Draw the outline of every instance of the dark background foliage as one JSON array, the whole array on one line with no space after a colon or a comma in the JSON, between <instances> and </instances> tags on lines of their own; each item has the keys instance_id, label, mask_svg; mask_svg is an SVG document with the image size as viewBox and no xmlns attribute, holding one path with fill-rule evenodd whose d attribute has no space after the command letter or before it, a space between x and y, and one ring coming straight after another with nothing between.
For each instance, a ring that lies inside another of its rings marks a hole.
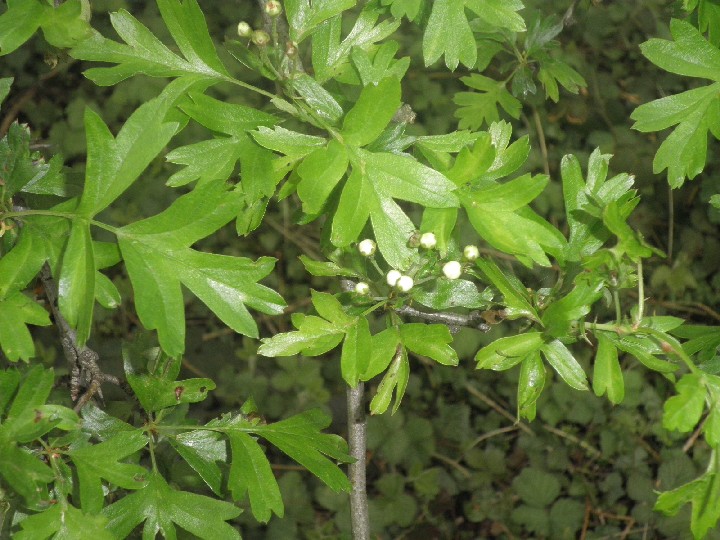
<instances>
[{"instance_id":1,"label":"dark background foliage","mask_svg":"<svg viewBox=\"0 0 720 540\"><path fill-rule=\"evenodd\" d=\"M401 411L369 419L369 471L372 528L379 538L644 538L688 538L689 506L672 519L652 512L657 490L671 489L695 477L708 457L706 445L660 428L661 404L672 388L660 375L633 368L626 372L626 399L619 407L554 381L540 399L536 422L515 424L516 373L476 372L470 359L479 346L516 330L512 323L502 323L486 336L464 330L454 338L462 362L459 369L425 364L417 357ZM517 96L524 102L520 120L513 120L515 136L529 134L533 150L528 163L533 172L550 172L553 181L533 206L546 218L562 227L562 200L558 163L564 154L575 153L583 164L594 147L614 155L610 170L633 172L642 198L633 223L651 243L668 253L667 259L654 258L645 268L652 312L683 317L700 324L718 324L720 242L717 227L720 217L706 202L720 187L716 146L702 176L671 194L664 176L652 175L652 159L660 140L632 130L629 115L638 104L687 89L688 80L660 71L641 56L638 45L651 37L667 37L669 17L680 14L680 3L657 0L581 1L575 8L575 22L559 35L564 59L583 75L589 85L577 95L562 93L558 104L545 99L542 91ZM270 421L318 406L333 414L333 431L345 435L345 388L334 353L318 358L269 359L256 355L257 341L230 333L201 303L188 298L188 344L184 367L188 375L212 377L219 387L193 411L202 421L239 406L251 395ZM36 142L51 153L61 153L79 180L84 167L83 108L90 104L112 128L161 90L165 82L140 76L110 88L99 88L83 78L79 63L69 61L38 38L0 62L0 75L17 79L2 112L3 129L15 118L30 125ZM261 335L268 336L289 329L289 314L308 305L310 288L337 292L337 282L309 276L296 257L315 252L322 224L296 229L292 207L286 201L270 205L265 227L249 238L238 238L232 228L222 231L203 246L218 253L276 257L279 262L269 281L286 299L290 307L285 317L260 316ZM247 511L241 517L245 538L337 538L349 533L347 496L335 494L278 454L273 463L286 501L286 517L260 527ZM465 88L458 78L468 74L462 65L452 74L439 65L422 68L421 31L406 20L394 37L413 61L403 87L403 99L418 114L410 133L445 134L458 126L452 96ZM98 307L92 346L100 353L105 371L120 373L119 340L136 335L140 326L133 314L128 277L118 272L113 279L128 304L110 313ZM176 167L158 160L104 219L119 225L159 211L170 202L164 182ZM255 21L256 3L248 1L200 2L214 37L232 36L239 20ZM94 25L106 35L112 35L106 13L124 7L162 38L166 31L152 2L96 0ZM160 464L172 482L200 493L206 488L180 459ZM39 331L41 361L50 366L62 355L52 329ZM562 16L571 3L566 0L526 1L525 19L535 11ZM505 264L538 289L553 279L552 270L529 271L507 260ZM131 413L128 403L108 389L106 407L121 418ZM219 86L215 97L234 102L259 98L235 95L233 87ZM506 69L500 56L484 74L502 79ZM177 147L194 139L192 125L172 143ZM248 71L241 75L259 85L265 84ZM65 388L58 388L57 397L69 402Z\"/></svg>"}]
</instances>

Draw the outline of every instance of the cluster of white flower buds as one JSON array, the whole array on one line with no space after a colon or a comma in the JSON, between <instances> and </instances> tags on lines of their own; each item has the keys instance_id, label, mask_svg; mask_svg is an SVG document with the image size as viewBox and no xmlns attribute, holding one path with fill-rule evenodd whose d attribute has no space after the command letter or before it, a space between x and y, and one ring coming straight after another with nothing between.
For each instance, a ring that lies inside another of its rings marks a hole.
<instances>
[{"instance_id":1,"label":"cluster of white flower buds","mask_svg":"<svg viewBox=\"0 0 720 540\"><path fill-rule=\"evenodd\" d=\"M394 287L403 292L407 292L412 289L414 285L414 281L412 277L405 275L401 274L398 270L392 269L387 273L386 277L386 281L389 286Z\"/></svg>"}]
</instances>

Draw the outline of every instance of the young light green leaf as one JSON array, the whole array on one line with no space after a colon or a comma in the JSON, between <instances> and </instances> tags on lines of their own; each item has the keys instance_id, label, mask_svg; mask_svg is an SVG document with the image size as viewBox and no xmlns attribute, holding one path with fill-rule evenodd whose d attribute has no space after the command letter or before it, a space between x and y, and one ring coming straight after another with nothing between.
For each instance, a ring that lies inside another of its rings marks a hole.
<instances>
[{"instance_id":1,"label":"young light green leaf","mask_svg":"<svg viewBox=\"0 0 720 540\"><path fill-rule=\"evenodd\" d=\"M468 86L481 92L457 92L453 99L454 103L460 107L455 113L455 117L459 119L459 128L477 130L485 123L490 124L499 120L498 104L509 115L514 118L519 118L522 106L520 102L506 90L505 83L494 80L478 74L474 74L470 76L461 78L462 82Z\"/></svg>"},{"instance_id":2,"label":"young light green leaf","mask_svg":"<svg viewBox=\"0 0 720 540\"><path fill-rule=\"evenodd\" d=\"M188 99L181 101L178 105L181 110L193 119L210 130L233 136L239 136L246 131L262 127L266 129L277 124L278 118L273 115L242 104L225 102L195 91L188 94Z\"/></svg>"},{"instance_id":3,"label":"young light green leaf","mask_svg":"<svg viewBox=\"0 0 720 540\"><path fill-rule=\"evenodd\" d=\"M432 5L432 10L428 20L423 39L423 55L426 67L431 65L444 54L447 67L454 71L460 63L472 70L477 60L477 49L474 37L465 13L466 0L436 0Z\"/></svg>"},{"instance_id":4,"label":"young light green leaf","mask_svg":"<svg viewBox=\"0 0 720 540\"><path fill-rule=\"evenodd\" d=\"M371 345L371 355L365 371L361 375L361 380L367 381L386 370L395 355L402 354L402 348L399 333L396 328L388 328L372 336Z\"/></svg>"},{"instance_id":5,"label":"young light green leaf","mask_svg":"<svg viewBox=\"0 0 720 540\"><path fill-rule=\"evenodd\" d=\"M395 402L393 408L393 413L397 410L406 389L410 371L408 358L406 350L402 349L402 353L395 356L379 385L376 394L371 401L370 406L371 414L383 414L387 409L390 403L394 390L395 392Z\"/></svg>"},{"instance_id":6,"label":"young light green leaf","mask_svg":"<svg viewBox=\"0 0 720 540\"><path fill-rule=\"evenodd\" d=\"M400 326L400 338L404 346L414 353L428 357L443 365L448 365L455 366L459 362L457 354L453 348L449 345L453 339L447 326L442 324L407 323Z\"/></svg>"},{"instance_id":7,"label":"young light green leaf","mask_svg":"<svg viewBox=\"0 0 720 540\"><path fill-rule=\"evenodd\" d=\"M120 462L125 458L145 447L148 443L147 436L142 432L137 430L120 433L114 437L98 444L73 449L70 453L78 475L80 499L83 510L90 514L98 514L103 507L104 497L102 479L106 480L110 483L124 489L139 489L145 486L148 472L145 468L134 464Z\"/></svg>"},{"instance_id":8,"label":"young light green leaf","mask_svg":"<svg viewBox=\"0 0 720 540\"><path fill-rule=\"evenodd\" d=\"M355 324L356 318L347 314L342 305L334 295L327 293L311 290L311 296L313 305L320 316L340 327L348 327Z\"/></svg>"},{"instance_id":9,"label":"young light green leaf","mask_svg":"<svg viewBox=\"0 0 720 540\"><path fill-rule=\"evenodd\" d=\"M676 388L677 394L666 401L664 406L663 423L663 427L669 430L675 430L683 432L688 432L692 431L699 421L704 408L706 394L706 390L701 377L695 374L686 374L675 384Z\"/></svg>"},{"instance_id":10,"label":"young light green leaf","mask_svg":"<svg viewBox=\"0 0 720 540\"><path fill-rule=\"evenodd\" d=\"M357 385L361 375L366 372L370 361L372 344L372 337L370 333L368 319L364 316L359 316L356 323L350 326L346 333L342 348L340 364L343 378L352 389Z\"/></svg>"},{"instance_id":11,"label":"young light green leaf","mask_svg":"<svg viewBox=\"0 0 720 540\"><path fill-rule=\"evenodd\" d=\"M231 491L234 500L240 500L248 493L253 516L260 522L267 523L271 517L273 512L281 519L284 515L284 507L279 487L267 458L255 439L246 433L236 430L229 430L228 436L232 453L232 460L228 480L228 486Z\"/></svg>"},{"instance_id":12,"label":"young light green leaf","mask_svg":"<svg viewBox=\"0 0 720 540\"><path fill-rule=\"evenodd\" d=\"M592 305L602 297L602 291L604 284L603 280L598 279L593 282L579 281L570 293L558 300L551 303L543 312L542 321L545 326L546 333L554 337L561 337L567 334L573 322L581 319L590 312Z\"/></svg>"},{"instance_id":13,"label":"young light green leaf","mask_svg":"<svg viewBox=\"0 0 720 540\"><path fill-rule=\"evenodd\" d=\"M395 61L394 57L399 48L399 44L395 41L386 41L375 51L370 52L360 48L352 48L351 57L353 64L357 71L364 86L374 83L376 84L388 77L396 78L401 80L405 74L410 64L410 57L405 57Z\"/></svg>"},{"instance_id":14,"label":"young light green leaf","mask_svg":"<svg viewBox=\"0 0 720 540\"><path fill-rule=\"evenodd\" d=\"M538 332L529 332L505 337L496 340L478 351L475 357L477 364L477 369L491 369L497 371L507 370L521 362L525 357L541 348L544 342L542 333Z\"/></svg>"},{"instance_id":15,"label":"young light green leaf","mask_svg":"<svg viewBox=\"0 0 720 540\"><path fill-rule=\"evenodd\" d=\"M546 369L541 359L539 351L535 351L530 353L522 360L518 385L518 415L530 421L534 420L536 413L536 402L543 390L546 379Z\"/></svg>"},{"instance_id":16,"label":"young light green leaf","mask_svg":"<svg viewBox=\"0 0 720 540\"><path fill-rule=\"evenodd\" d=\"M300 133L276 126L272 129L262 126L255 131L251 132L252 137L262 146L270 150L284 154L292 158L301 158L309 154L318 148L326 145L328 141L321 137Z\"/></svg>"},{"instance_id":17,"label":"young light green leaf","mask_svg":"<svg viewBox=\"0 0 720 540\"><path fill-rule=\"evenodd\" d=\"M69 239L63 257L58 278L58 304L67 321L77 332L77 343L81 346L86 343L90 335L95 297L95 287L96 271L92 240L88 223L77 220L72 223Z\"/></svg>"},{"instance_id":18,"label":"young light green leaf","mask_svg":"<svg viewBox=\"0 0 720 540\"><path fill-rule=\"evenodd\" d=\"M36 237L23 228L20 232L19 237L12 249L0 258L0 300L7 296L25 288L28 283L37 275L45 259L44 246L38 242Z\"/></svg>"},{"instance_id":19,"label":"young light green leaf","mask_svg":"<svg viewBox=\"0 0 720 540\"><path fill-rule=\"evenodd\" d=\"M32 37L41 24L46 7L39 0L31 0L20 2L13 2L8 6L8 10L0 16L0 56L7 55L15 50Z\"/></svg>"},{"instance_id":20,"label":"young light green leaf","mask_svg":"<svg viewBox=\"0 0 720 540\"><path fill-rule=\"evenodd\" d=\"M355 146L364 146L374 141L382 132L391 120L396 112L400 107L401 88L399 79L395 77L388 77L377 83L370 83L364 87L353 107L346 115L343 122L342 134L346 143Z\"/></svg>"},{"instance_id":21,"label":"young light green leaf","mask_svg":"<svg viewBox=\"0 0 720 540\"><path fill-rule=\"evenodd\" d=\"M291 80L291 84L294 91L298 93L308 106L319 116L332 125L336 125L343 114L343 110L335 98L314 78L306 74L302 73Z\"/></svg>"},{"instance_id":22,"label":"young light green leaf","mask_svg":"<svg viewBox=\"0 0 720 540\"><path fill-rule=\"evenodd\" d=\"M352 269L341 267L337 263L330 261L325 262L321 261L315 261L304 255L300 255L299 258L305 268L310 274L315 276L330 277L338 276L349 277L361 277L358 273Z\"/></svg>"},{"instance_id":23,"label":"young light green leaf","mask_svg":"<svg viewBox=\"0 0 720 540\"><path fill-rule=\"evenodd\" d=\"M595 395L600 396L606 393L611 403L618 404L623 401L625 392L623 376L618 357L617 349L613 343L601 333L597 333L597 337L598 343L594 366L592 386Z\"/></svg>"},{"instance_id":24,"label":"young light green leaf","mask_svg":"<svg viewBox=\"0 0 720 540\"><path fill-rule=\"evenodd\" d=\"M508 278L493 261L480 258L476 260L476 264L481 271L494 287L496 287L504 297L504 303L510 311L509 316L515 318L523 316L528 317L534 320L539 320L539 317L527 298L527 292L517 280Z\"/></svg>"},{"instance_id":25,"label":"young light green leaf","mask_svg":"<svg viewBox=\"0 0 720 540\"><path fill-rule=\"evenodd\" d=\"M223 477L222 473L216 461L226 462L227 458L226 443L219 433L212 431L196 430L178 434L176 438L168 438L169 442L178 453L198 474L216 495L220 496Z\"/></svg>"},{"instance_id":26,"label":"young light green leaf","mask_svg":"<svg viewBox=\"0 0 720 540\"><path fill-rule=\"evenodd\" d=\"M324 21L342 13L342 12L355 6L357 0L326 0L322 2L312 2L309 0L285 0L284 4L290 26L290 33L293 40L298 43L302 42L305 38L312 34Z\"/></svg>"},{"instance_id":27,"label":"young light green leaf","mask_svg":"<svg viewBox=\"0 0 720 540\"><path fill-rule=\"evenodd\" d=\"M578 390L588 390L587 379L584 371L572 354L562 342L558 340L554 340L544 344L540 349L548 362L568 385Z\"/></svg>"},{"instance_id":28,"label":"young light green leaf","mask_svg":"<svg viewBox=\"0 0 720 540\"><path fill-rule=\"evenodd\" d=\"M219 538L240 539L240 535L237 530L225 522L238 516L242 512L235 505L208 497L171 488L159 473L150 473L148 485L104 508L102 513L108 520L107 529L117 537L126 538L136 526L144 522L143 531L144 538L154 538L159 531L167 538L176 538L176 524L185 530L202 539L215 540Z\"/></svg>"},{"instance_id":29,"label":"young light green leaf","mask_svg":"<svg viewBox=\"0 0 720 540\"><path fill-rule=\"evenodd\" d=\"M107 518L89 512L85 513L64 501L53 505L49 508L39 513L28 516L21 522L21 530L12 537L21 540L44 540L48 538L59 539L90 540L112 540L116 537L107 528Z\"/></svg>"},{"instance_id":30,"label":"young light green leaf","mask_svg":"<svg viewBox=\"0 0 720 540\"><path fill-rule=\"evenodd\" d=\"M342 340L344 329L337 326L332 322L313 316L307 316L302 321L297 331L278 334L270 338L262 338L262 344L258 349L259 354L270 357L283 356L291 356L302 353L307 356L311 356L323 354L337 346Z\"/></svg>"},{"instance_id":31,"label":"young light green leaf","mask_svg":"<svg viewBox=\"0 0 720 540\"><path fill-rule=\"evenodd\" d=\"M516 32L524 32L526 29L524 19L516 12L524 8L523 2L519 0L466 0L466 6L487 23L492 26L506 29Z\"/></svg>"}]
</instances>

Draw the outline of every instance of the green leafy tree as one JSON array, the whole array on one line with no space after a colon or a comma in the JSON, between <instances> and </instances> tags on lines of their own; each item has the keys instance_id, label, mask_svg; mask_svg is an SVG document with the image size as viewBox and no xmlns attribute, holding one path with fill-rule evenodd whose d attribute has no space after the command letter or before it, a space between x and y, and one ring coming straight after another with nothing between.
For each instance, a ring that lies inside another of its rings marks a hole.
<instances>
[{"instance_id":1,"label":"green leafy tree","mask_svg":"<svg viewBox=\"0 0 720 540\"><path fill-rule=\"evenodd\" d=\"M64 48L94 84L109 87L140 75L166 80L158 95L139 106L115 133L92 107L85 108L86 165L81 187L73 186L58 155L47 161L33 148L29 128L14 122L0 143L0 339L6 367L0 374L0 497L5 518L1 528L20 538L126 538L141 528L143 538L176 538L177 527L200 538L239 538L235 520L245 499L254 518L263 523L287 510L265 449L274 446L336 492L350 492L353 537L370 538L366 493L365 382L379 381L368 405L373 415L398 412L418 357L446 367L461 362L452 335L465 326L481 333L502 322L513 330L481 347L474 356L477 370L518 370L517 418L534 420L545 388L554 376L576 391L606 395L613 405L624 401L627 379L619 358L624 354L673 383L676 394L665 401L662 425L669 430L701 432L711 453L704 475L658 497L655 509L672 514L689 501L693 537L702 539L719 521L720 378L697 359L712 356L720 341L716 329L689 325L681 318L648 314L642 264L663 254L628 223L640 200L630 173L610 174L610 155L594 150L585 163L568 154L560 165L564 223L559 227L531 206L550 184L550 175L528 172L529 136L515 137L505 115L515 119L540 84L549 100L560 101L560 89L577 94L586 80L564 59L556 38L570 22L576 1L563 19L524 14L519 0L375 0L358 5L354 0L261 2L262 29L243 22L220 54L196 0L156 0L171 46L125 9L109 14L119 42L90 27L88 2L11 1L0 18L0 56L14 52L39 29L50 46ZM292 313L293 330L262 337L257 353L266 357L323 355L339 347L339 368L348 391L348 440L326 432L331 418L316 409L267 423L249 395L241 407L201 424L190 413L190 405L204 401L216 386L210 377L180 378L186 343L186 290L235 333L260 339L256 313L281 315L287 304L276 288L260 283L273 273L275 260L206 251L201 243L234 221L237 235L255 234L265 226L268 205L285 200L294 210L297 225L325 225L311 256L300 258L308 274L329 279L330 289L310 293L313 313ZM708 133L720 134L718 12L710 0L683 3L698 23L671 21L672 41L650 39L641 50L655 64L674 73L716 81L639 107L633 114L636 129L647 132L678 126L659 148L654 165L675 188L704 170ZM413 106L402 101L411 61L392 37L401 24L413 23L422 34L422 63L476 70L460 79L471 90L454 94L459 130L441 134L412 133ZM93 345L96 304L115 310L125 299L108 275L120 264L128 276L138 324L155 336L122 344L123 378L108 374ZM116 226L109 214L160 155L179 167L166 184L180 192L163 211ZM56 374L32 359L38 354L31 327L54 325L69 368L72 410L51 396ZM200 495L167 480L163 457L181 460L211 495ZM497 262L505 258L558 273L551 287L524 281ZM124 387L133 414L123 418L101 408L103 383ZM522 496L532 500L532 484L549 485L548 505L560 492L553 479L531 470L517 480ZM212 91L222 84L261 100L257 106L218 99ZM36 280L43 286L47 310L30 293ZM483 72L494 59L503 65L499 78ZM189 144L175 146L180 132L198 133ZM0 79L0 99L9 95L12 79ZM476 243L460 241L466 229L472 230ZM389 484L382 486L385 496L398 495ZM592 356L590 382L584 359Z\"/></svg>"}]
</instances>

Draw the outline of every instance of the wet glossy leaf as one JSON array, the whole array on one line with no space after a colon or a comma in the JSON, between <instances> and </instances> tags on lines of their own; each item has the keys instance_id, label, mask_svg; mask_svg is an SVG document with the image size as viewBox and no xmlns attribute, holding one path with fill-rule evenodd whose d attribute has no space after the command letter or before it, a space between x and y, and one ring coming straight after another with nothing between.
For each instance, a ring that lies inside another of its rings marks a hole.
<instances>
[{"instance_id":1,"label":"wet glossy leaf","mask_svg":"<svg viewBox=\"0 0 720 540\"><path fill-rule=\"evenodd\" d=\"M592 386L594 392L598 397L606 393L611 403L618 404L623 401L625 392L623 376L618 358L617 349L613 343L602 334L598 333L597 336L598 343L594 366Z\"/></svg>"},{"instance_id":2,"label":"wet glossy leaf","mask_svg":"<svg viewBox=\"0 0 720 540\"><path fill-rule=\"evenodd\" d=\"M705 402L706 392L702 379L697 374L686 374L675 384L676 388L677 394L666 401L664 406L663 425L667 430L677 430L683 432L690 432L696 426L699 421L703 411Z\"/></svg>"},{"instance_id":3,"label":"wet glossy leaf","mask_svg":"<svg viewBox=\"0 0 720 540\"><path fill-rule=\"evenodd\" d=\"M500 371L508 369L520 363L525 357L541 348L544 342L542 333L538 332L529 332L500 338L478 351L475 357L477 364L477 369L491 369L496 371Z\"/></svg>"},{"instance_id":4,"label":"wet glossy leaf","mask_svg":"<svg viewBox=\"0 0 720 540\"><path fill-rule=\"evenodd\" d=\"M541 351L548 362L568 385L578 390L587 390L587 378L584 371L572 354L562 342L557 339L542 346Z\"/></svg>"}]
</instances>

